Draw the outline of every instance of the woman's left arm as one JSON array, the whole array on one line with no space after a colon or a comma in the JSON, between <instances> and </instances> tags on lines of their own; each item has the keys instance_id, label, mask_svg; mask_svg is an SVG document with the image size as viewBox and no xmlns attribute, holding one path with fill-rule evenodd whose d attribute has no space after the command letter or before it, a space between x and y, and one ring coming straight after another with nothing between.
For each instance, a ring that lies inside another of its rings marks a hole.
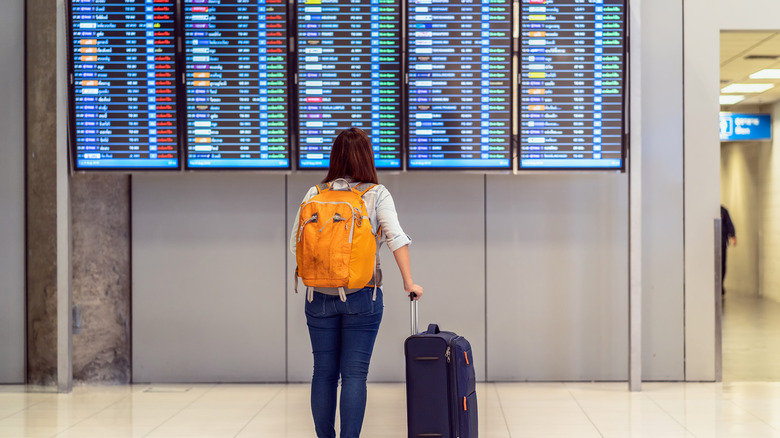
<instances>
[{"instance_id":1,"label":"woman's left arm","mask_svg":"<svg viewBox=\"0 0 780 438\"><path fill-rule=\"evenodd\" d=\"M407 245L411 244L412 240L403 230L399 222L393 199L390 193L384 186L379 186L375 206L376 209L377 219L389 249L394 252L401 247Z\"/></svg>"}]
</instances>

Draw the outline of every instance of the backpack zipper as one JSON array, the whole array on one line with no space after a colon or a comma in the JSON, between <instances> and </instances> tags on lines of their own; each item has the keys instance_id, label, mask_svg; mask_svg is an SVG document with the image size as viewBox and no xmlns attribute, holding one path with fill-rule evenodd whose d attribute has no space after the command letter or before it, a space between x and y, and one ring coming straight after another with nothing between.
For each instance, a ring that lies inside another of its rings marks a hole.
<instances>
[{"instance_id":1,"label":"backpack zipper","mask_svg":"<svg viewBox=\"0 0 780 438\"><path fill-rule=\"evenodd\" d=\"M341 221L346 221L345 217L344 219L337 211L334 216L324 223L322 228L318 231L322 232L327 225L331 220L335 223Z\"/></svg>"},{"instance_id":2,"label":"backpack zipper","mask_svg":"<svg viewBox=\"0 0 780 438\"><path fill-rule=\"evenodd\" d=\"M343 204L349 206L352 213L351 224L352 222L352 228L350 229L349 242L351 244L353 240L353 237L355 225L355 220L356 212L362 217L359 213L360 213L351 203L347 202L332 202L314 201L310 200L309 203L328 204L339 205ZM301 225L298 242L302 237L302 233L303 227ZM305 225L311 220L308 220L303 224Z\"/></svg>"},{"instance_id":3,"label":"backpack zipper","mask_svg":"<svg viewBox=\"0 0 780 438\"><path fill-rule=\"evenodd\" d=\"M351 221L352 227L350 230L349 243L352 243L356 219L356 217L360 219L360 223L364 218L369 220L368 216L363 216L360 210L354 207L351 203L347 202L331 202L315 201L311 200L306 203L330 204L337 205L343 204L349 206L352 212L352 216ZM313 219L316 220L316 215L305 222L300 228L298 241L300 241L302 237L302 231L304 226ZM341 218L342 221L347 219ZM374 234L372 228L372 234Z\"/></svg>"},{"instance_id":4,"label":"backpack zipper","mask_svg":"<svg viewBox=\"0 0 780 438\"><path fill-rule=\"evenodd\" d=\"M297 242L300 242L302 238L304 228L308 223L312 222L316 222L317 220L318 215L315 213L314 215L305 221L304 222L299 228L299 230Z\"/></svg>"},{"instance_id":5,"label":"backpack zipper","mask_svg":"<svg viewBox=\"0 0 780 438\"><path fill-rule=\"evenodd\" d=\"M352 214L352 218L351 223L352 221L349 237L349 243L351 244L353 240L353 236L355 227L355 220L356 222L355 216L356 216L354 207L350 206L353 209Z\"/></svg>"}]
</instances>

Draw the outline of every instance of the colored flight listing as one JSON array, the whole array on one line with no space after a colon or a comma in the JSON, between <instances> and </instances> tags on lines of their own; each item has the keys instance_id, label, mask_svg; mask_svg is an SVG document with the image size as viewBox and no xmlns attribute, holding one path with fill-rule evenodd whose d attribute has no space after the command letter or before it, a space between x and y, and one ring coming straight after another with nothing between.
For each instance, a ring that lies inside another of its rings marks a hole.
<instances>
[{"instance_id":1,"label":"colored flight listing","mask_svg":"<svg viewBox=\"0 0 780 438\"><path fill-rule=\"evenodd\" d=\"M186 133L187 167L191 169L275 169L290 169L287 52L287 9L285 0L184 0L186 64Z\"/></svg>"},{"instance_id":2,"label":"colored flight listing","mask_svg":"<svg viewBox=\"0 0 780 438\"><path fill-rule=\"evenodd\" d=\"M625 5L623 0L522 0L521 23L520 146L519 169L621 169L623 164L625 25Z\"/></svg>"},{"instance_id":3,"label":"colored flight listing","mask_svg":"<svg viewBox=\"0 0 780 438\"><path fill-rule=\"evenodd\" d=\"M400 0L364 0L360 1L316 0L300 0L297 4L298 40L298 107L299 169L321 169L328 168L332 143L340 131L352 127L357 127L365 131L371 138L376 168L381 169L401 169L401 47Z\"/></svg>"},{"instance_id":4,"label":"colored flight listing","mask_svg":"<svg viewBox=\"0 0 780 438\"><path fill-rule=\"evenodd\" d=\"M175 59L175 0L72 0L70 9L73 77L71 90L74 107L74 165L77 170L98 169L177 169L179 165L177 133Z\"/></svg>"},{"instance_id":5,"label":"colored flight listing","mask_svg":"<svg viewBox=\"0 0 780 438\"><path fill-rule=\"evenodd\" d=\"M512 61L512 2L505 0L408 0L408 78L409 136L408 169L510 169L512 165L511 131Z\"/></svg>"}]
</instances>

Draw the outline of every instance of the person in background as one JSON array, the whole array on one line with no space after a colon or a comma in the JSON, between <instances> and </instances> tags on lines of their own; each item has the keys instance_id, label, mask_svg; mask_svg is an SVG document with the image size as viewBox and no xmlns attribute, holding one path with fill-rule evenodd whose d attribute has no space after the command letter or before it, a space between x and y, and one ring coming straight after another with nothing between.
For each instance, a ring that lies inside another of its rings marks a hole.
<instances>
[{"instance_id":1,"label":"person in background","mask_svg":"<svg viewBox=\"0 0 780 438\"><path fill-rule=\"evenodd\" d=\"M311 390L311 409L318 438L335 438L335 420L338 381L341 377L340 415L341 419L341 438L358 438L362 427L367 397L367 376L373 348L383 314L383 295L381 289L368 286L355 290L348 290L341 298L338 290L331 288L314 288L305 303L305 312L313 351L314 367ZM390 192L378 182L371 143L365 132L357 128L350 128L340 133L335 140L331 152L329 171L323 182L338 188L347 184L352 188L364 183L377 184L363 195L373 231L381 228L381 242L386 243L393 254L402 277L404 290L416 301L423 295L423 288L414 283L411 274L409 252L410 237L402 230ZM295 254L301 212L299 208L294 222L290 239L290 249ZM376 285L380 287L382 278L377 249ZM316 186L310 189L303 199L303 204L319 192Z\"/></svg>"},{"instance_id":2,"label":"person in background","mask_svg":"<svg viewBox=\"0 0 780 438\"><path fill-rule=\"evenodd\" d=\"M728 211L722 204L720 208L722 236L721 241L721 252L722 274L721 278L722 294L725 294L724 281L726 272L727 246L736 246L737 242L735 228Z\"/></svg>"}]
</instances>

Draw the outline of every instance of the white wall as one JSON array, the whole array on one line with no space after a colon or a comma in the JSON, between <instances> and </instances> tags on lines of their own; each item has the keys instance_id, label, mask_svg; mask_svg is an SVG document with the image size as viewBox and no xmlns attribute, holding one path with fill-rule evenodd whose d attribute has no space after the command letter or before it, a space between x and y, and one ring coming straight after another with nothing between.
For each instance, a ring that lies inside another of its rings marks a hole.
<instances>
[{"instance_id":1,"label":"white wall","mask_svg":"<svg viewBox=\"0 0 780 438\"><path fill-rule=\"evenodd\" d=\"M721 142L720 147L720 182L721 204L727 208L738 233L738 246L728 246L727 261L727 275L723 285L729 293L735 293L759 295L759 272L758 268L759 258L759 227L762 204L759 195L761 178L759 174L760 162L771 146L770 142ZM738 112L755 114L768 112L769 108L756 105L740 107Z\"/></svg>"},{"instance_id":2,"label":"white wall","mask_svg":"<svg viewBox=\"0 0 780 438\"><path fill-rule=\"evenodd\" d=\"M777 17L780 12L780 3L775 0L741 0L737 1L729 0L717 0L717 2L708 2L709 8L703 9L708 12L701 17L702 19L715 20L720 30L777 30L780 26L778 26Z\"/></svg>"},{"instance_id":3,"label":"white wall","mask_svg":"<svg viewBox=\"0 0 780 438\"><path fill-rule=\"evenodd\" d=\"M23 383L25 379L25 230L24 222L25 216L25 139L24 14L24 0L5 0L3 4L3 11L0 15L0 57L3 61L0 65L0 149L2 156L0 163L0 366L0 383Z\"/></svg>"},{"instance_id":4,"label":"white wall","mask_svg":"<svg viewBox=\"0 0 780 438\"><path fill-rule=\"evenodd\" d=\"M776 301L780 301L780 258L780 153L775 152L780 145L780 103L772 106L773 136L772 146L763 149L760 159L759 176L759 193L761 206L759 224L759 245L758 249L759 259L759 289L762 296Z\"/></svg>"},{"instance_id":5,"label":"white wall","mask_svg":"<svg viewBox=\"0 0 780 438\"><path fill-rule=\"evenodd\" d=\"M759 251L761 218L763 214L763 204L759 194L764 190L761 184L766 175L758 171L768 166L760 164L770 151L771 142L729 142L721 144L721 202L728 210L737 232L737 246L729 246L727 250L727 274L723 285L729 294L737 293L759 296Z\"/></svg>"}]
</instances>

